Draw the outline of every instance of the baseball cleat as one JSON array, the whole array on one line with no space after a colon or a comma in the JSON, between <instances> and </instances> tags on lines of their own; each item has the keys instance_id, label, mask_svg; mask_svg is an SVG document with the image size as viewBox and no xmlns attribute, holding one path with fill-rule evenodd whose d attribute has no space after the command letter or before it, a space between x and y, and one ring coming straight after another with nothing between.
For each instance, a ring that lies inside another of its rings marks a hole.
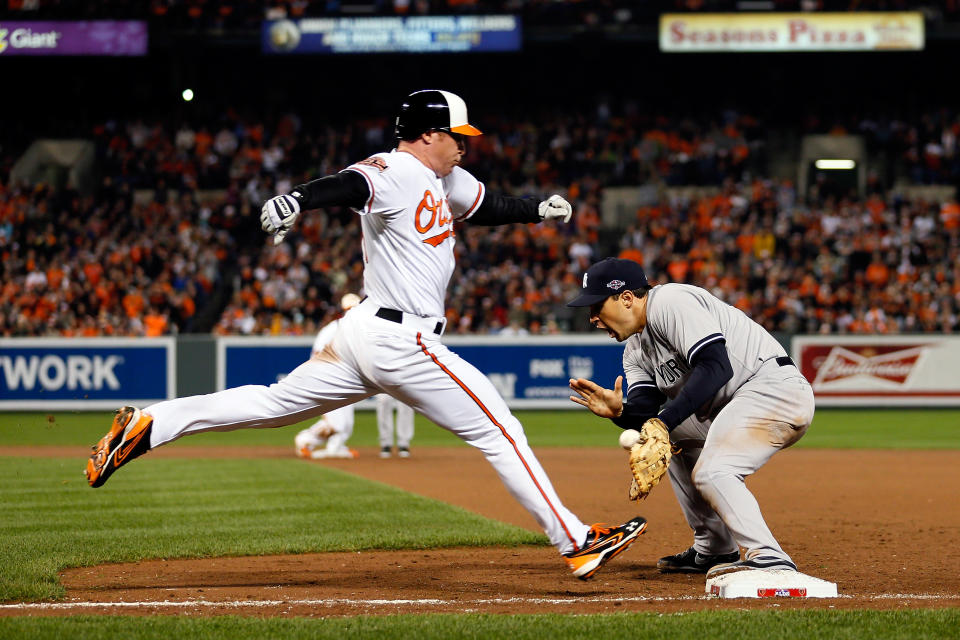
<instances>
[{"instance_id":1,"label":"baseball cleat","mask_svg":"<svg viewBox=\"0 0 960 640\"><path fill-rule=\"evenodd\" d=\"M359 453L355 450L347 448L335 449L337 450L318 449L311 452L310 457L313 459L355 459L359 457Z\"/></svg>"},{"instance_id":2,"label":"baseball cleat","mask_svg":"<svg viewBox=\"0 0 960 640\"><path fill-rule=\"evenodd\" d=\"M380 457L381 458L386 459L391 457L392 453L391 447L382 447L379 455Z\"/></svg>"},{"instance_id":3,"label":"baseball cleat","mask_svg":"<svg viewBox=\"0 0 960 640\"><path fill-rule=\"evenodd\" d=\"M757 556L752 558L715 566L707 571L706 575L707 579L713 578L736 572L748 570L774 570L797 571L796 565L787 559L771 556Z\"/></svg>"},{"instance_id":4,"label":"baseball cleat","mask_svg":"<svg viewBox=\"0 0 960 640\"><path fill-rule=\"evenodd\" d=\"M311 458L312 450L309 446L304 446L297 449L297 456L301 458L309 459Z\"/></svg>"},{"instance_id":5,"label":"baseball cleat","mask_svg":"<svg viewBox=\"0 0 960 640\"><path fill-rule=\"evenodd\" d=\"M133 407L126 406L117 410L109 431L92 449L92 453L87 463L85 472L89 485L94 488L101 487L117 468L148 451L150 447L150 434L154 418Z\"/></svg>"},{"instance_id":6,"label":"baseball cleat","mask_svg":"<svg viewBox=\"0 0 960 640\"><path fill-rule=\"evenodd\" d=\"M588 580L608 561L627 549L646 528L647 522L643 517L637 517L618 527L610 527L604 524L595 524L590 528L583 546L578 550L564 555L565 561L575 576L582 580Z\"/></svg>"},{"instance_id":7,"label":"baseball cleat","mask_svg":"<svg viewBox=\"0 0 960 640\"><path fill-rule=\"evenodd\" d=\"M692 547L680 553L660 558L657 564L658 570L662 573L705 573L715 565L733 563L740 559L739 550L727 554L711 555L701 554Z\"/></svg>"},{"instance_id":8,"label":"baseball cleat","mask_svg":"<svg viewBox=\"0 0 960 640\"><path fill-rule=\"evenodd\" d=\"M399 447L398 450L398 456L401 458L409 458L411 454L409 448L405 447Z\"/></svg>"}]
</instances>

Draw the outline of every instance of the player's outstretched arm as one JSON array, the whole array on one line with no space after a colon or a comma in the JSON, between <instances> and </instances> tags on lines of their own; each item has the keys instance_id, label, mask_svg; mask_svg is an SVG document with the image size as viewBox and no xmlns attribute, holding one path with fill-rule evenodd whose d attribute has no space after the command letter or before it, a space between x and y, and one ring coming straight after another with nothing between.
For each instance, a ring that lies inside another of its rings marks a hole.
<instances>
[{"instance_id":1,"label":"player's outstretched arm","mask_svg":"<svg viewBox=\"0 0 960 640\"><path fill-rule=\"evenodd\" d=\"M618 376L615 382L614 389L606 389L589 380L581 378L569 380L569 387L579 395L571 395L570 400L585 407L599 417L610 418L616 418L620 416L623 410L623 401L622 386L623 376Z\"/></svg>"},{"instance_id":2,"label":"player's outstretched arm","mask_svg":"<svg viewBox=\"0 0 960 640\"><path fill-rule=\"evenodd\" d=\"M466 220L472 224L484 226L495 226L505 224L521 222L526 223L535 223L547 220L556 220L564 222L569 222L572 212L572 207L565 199L556 194L545 200L538 203L535 199L514 197L488 192L474 214Z\"/></svg>"},{"instance_id":3,"label":"player's outstretched arm","mask_svg":"<svg viewBox=\"0 0 960 640\"><path fill-rule=\"evenodd\" d=\"M625 399L622 390L622 376L618 376L614 389L606 389L588 380L582 379L570 379L570 386L580 397L570 396L571 400L589 409L597 416L609 418L621 429L639 429L646 420L656 416L660 408L666 400L665 395L651 383L634 384Z\"/></svg>"},{"instance_id":4,"label":"player's outstretched arm","mask_svg":"<svg viewBox=\"0 0 960 640\"><path fill-rule=\"evenodd\" d=\"M346 171L333 175L324 177L296 187L289 194L275 196L264 203L260 217L263 230L274 235L274 244L280 244L295 222L301 211L310 210L328 206L347 206L355 208L362 208L369 198L370 192L366 180L354 171Z\"/></svg>"}]
</instances>

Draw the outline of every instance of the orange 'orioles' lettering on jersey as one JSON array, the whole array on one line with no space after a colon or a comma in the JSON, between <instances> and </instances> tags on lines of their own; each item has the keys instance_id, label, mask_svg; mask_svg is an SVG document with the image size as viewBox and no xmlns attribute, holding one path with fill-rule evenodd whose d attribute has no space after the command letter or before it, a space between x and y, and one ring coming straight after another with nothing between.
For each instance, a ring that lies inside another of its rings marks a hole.
<instances>
[{"instance_id":1,"label":"orange 'orioles' lettering on jersey","mask_svg":"<svg viewBox=\"0 0 960 640\"><path fill-rule=\"evenodd\" d=\"M423 240L423 242L435 247L442 243L446 239L455 235L453 228L446 230L439 234Z\"/></svg>"},{"instance_id":2,"label":"orange 'orioles' lettering on jersey","mask_svg":"<svg viewBox=\"0 0 960 640\"><path fill-rule=\"evenodd\" d=\"M415 212L415 226L419 233L425 234L432 230L436 224L439 229L452 224L452 215L447 215L445 211L448 210L445 199L437 200L430 190L426 190L422 199ZM455 235L452 226L440 233L424 239L423 242L435 247L442 243L446 239ZM424 211L430 211L430 217L424 223Z\"/></svg>"},{"instance_id":3,"label":"orange 'orioles' lettering on jersey","mask_svg":"<svg viewBox=\"0 0 960 640\"><path fill-rule=\"evenodd\" d=\"M372 156L364 160L358 162L357 164L369 166L376 168L381 173L386 170L388 166L384 160L376 156Z\"/></svg>"},{"instance_id":4,"label":"orange 'orioles' lettering on jersey","mask_svg":"<svg viewBox=\"0 0 960 640\"><path fill-rule=\"evenodd\" d=\"M442 201L437 202L431 191L427 190L424 194L423 198L417 207L415 215L415 223L417 230L421 233L426 233L433 227L439 211L442 216ZM426 223L422 225L422 214L424 210L430 211L430 216Z\"/></svg>"}]
</instances>

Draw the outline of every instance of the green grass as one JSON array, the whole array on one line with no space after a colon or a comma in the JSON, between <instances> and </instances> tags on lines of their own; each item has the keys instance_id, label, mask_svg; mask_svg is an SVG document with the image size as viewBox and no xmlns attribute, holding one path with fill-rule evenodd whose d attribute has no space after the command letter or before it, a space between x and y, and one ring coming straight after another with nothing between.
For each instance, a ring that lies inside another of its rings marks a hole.
<instances>
[{"instance_id":1,"label":"green grass","mask_svg":"<svg viewBox=\"0 0 960 640\"><path fill-rule=\"evenodd\" d=\"M546 537L509 525L489 520L466 510L307 462L286 460L204 460L202 466L191 460L146 458L113 477L108 488L90 491L77 459L1 458L0 471L0 601L56 598L64 595L55 573L63 568L154 558L271 554L342 550L418 548L497 545L546 544Z\"/></svg>"},{"instance_id":2,"label":"green grass","mask_svg":"<svg viewBox=\"0 0 960 640\"><path fill-rule=\"evenodd\" d=\"M21 640L70 638L74 640L113 638L136 640L199 637L209 640L262 640L266 638L304 639L309 638L373 638L377 640L507 638L514 640L539 640L543 638L650 638L730 640L855 640L934 639L957 638L960 633L960 610L842 611L815 611L726 611L673 614L640 613L584 616L556 615L433 615L367 616L329 619L281 618L268 619L229 617L196 618L179 616L148 617L82 616L67 618L0 618L0 637Z\"/></svg>"},{"instance_id":3,"label":"green grass","mask_svg":"<svg viewBox=\"0 0 960 640\"><path fill-rule=\"evenodd\" d=\"M881 409L877 410L831 409L817 411L812 425L796 446L839 449L854 448L905 449L960 449L960 409Z\"/></svg>"},{"instance_id":4,"label":"green grass","mask_svg":"<svg viewBox=\"0 0 960 640\"><path fill-rule=\"evenodd\" d=\"M960 449L960 410L948 409L821 409L817 413L812 426L797 446L823 448ZM101 437L109 424L110 413L55 412L50 414L30 413L0 413L0 445L91 445ZM532 446L615 446L619 429L609 422L584 411L519 411L515 413L523 424ZM296 431L309 423L276 429L248 430L191 436L171 445L214 446L240 445L261 446L291 446ZM458 438L418 415L413 446L464 446ZM377 446L375 419L372 411L357 412L355 433L350 442L355 446Z\"/></svg>"},{"instance_id":5,"label":"green grass","mask_svg":"<svg viewBox=\"0 0 960 640\"><path fill-rule=\"evenodd\" d=\"M199 466L192 460L146 458L114 477L108 490L89 491L76 459L6 458L0 458L0 601L55 599L64 595L56 573L64 568L160 557L186 557L476 545L547 544L543 536L483 518L454 507L377 484L323 466L288 460L206 460ZM0 638L151 638L192 637L236 639L353 637L396 638L536 638L631 637L782 639L792 638L885 639L960 638L960 610L822 611L712 611L666 615L655 614L499 616L487 615L415 615L332 619L151 616L0 617ZM821 410L800 447L960 449L960 410ZM88 446L101 436L110 420L107 413L57 412L51 415L35 413L0 413L0 445ZM607 422L580 411L536 412L517 412L534 446L614 446L618 430ZM250 430L192 436L170 446L289 446L299 425L271 430ZM419 416L414 446L463 446L458 439ZM376 446L373 412L358 412L354 446ZM338 534L346 526L355 532L348 540Z\"/></svg>"}]
</instances>

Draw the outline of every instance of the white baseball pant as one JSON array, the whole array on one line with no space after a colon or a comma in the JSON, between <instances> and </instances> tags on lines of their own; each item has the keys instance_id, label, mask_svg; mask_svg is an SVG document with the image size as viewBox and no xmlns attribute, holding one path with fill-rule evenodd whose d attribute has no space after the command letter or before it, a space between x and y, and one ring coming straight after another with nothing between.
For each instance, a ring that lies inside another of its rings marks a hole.
<instances>
[{"instance_id":1,"label":"white baseball pant","mask_svg":"<svg viewBox=\"0 0 960 640\"><path fill-rule=\"evenodd\" d=\"M377 316L378 306L369 298L346 313L329 347L320 356L304 363L279 382L268 386L250 385L210 394L160 402L143 409L154 418L150 446L161 446L188 434L249 428L279 427L305 420L384 391L480 450L492 465L510 493L531 513L561 554L576 550L585 539L589 528L562 504L543 468L528 445L523 428L489 380L481 372L445 347L434 329L444 318L422 318L403 313L402 324Z\"/></svg>"},{"instance_id":2,"label":"white baseball pant","mask_svg":"<svg viewBox=\"0 0 960 640\"><path fill-rule=\"evenodd\" d=\"M355 419L355 409L353 405L349 405L328 412L317 422L298 433L295 439L295 445L298 450L304 447L314 450L322 447L331 452L347 449L346 444L353 432ZM328 429L332 429L333 433L327 436L321 435Z\"/></svg>"},{"instance_id":3,"label":"white baseball pant","mask_svg":"<svg viewBox=\"0 0 960 640\"><path fill-rule=\"evenodd\" d=\"M394 427L396 432L396 443L399 448L409 448L414 434L414 412L412 408L387 394L378 394L376 398L376 412L379 442L381 449L392 447L394 440ZM394 409L396 412L394 421Z\"/></svg>"}]
</instances>

